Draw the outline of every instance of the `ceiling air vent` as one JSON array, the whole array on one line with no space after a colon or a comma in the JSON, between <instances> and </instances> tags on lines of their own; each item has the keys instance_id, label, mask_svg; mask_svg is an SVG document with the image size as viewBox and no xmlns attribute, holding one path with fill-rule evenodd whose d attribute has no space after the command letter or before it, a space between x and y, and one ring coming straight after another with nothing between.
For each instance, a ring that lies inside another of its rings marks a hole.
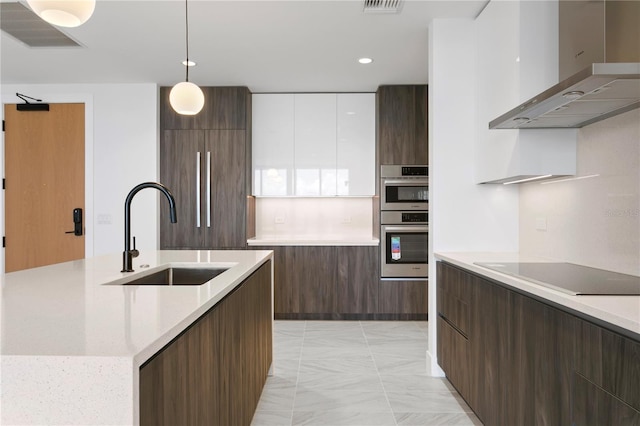
<instances>
[{"instance_id":1,"label":"ceiling air vent","mask_svg":"<svg viewBox=\"0 0 640 426\"><path fill-rule=\"evenodd\" d=\"M0 2L0 29L14 38L31 47L45 48L54 47L80 47L80 44L73 40L55 27L44 21L28 8L17 2Z\"/></svg>"},{"instance_id":2,"label":"ceiling air vent","mask_svg":"<svg viewBox=\"0 0 640 426\"><path fill-rule=\"evenodd\" d=\"M402 5L403 0L364 0L364 13L399 13Z\"/></svg>"}]
</instances>

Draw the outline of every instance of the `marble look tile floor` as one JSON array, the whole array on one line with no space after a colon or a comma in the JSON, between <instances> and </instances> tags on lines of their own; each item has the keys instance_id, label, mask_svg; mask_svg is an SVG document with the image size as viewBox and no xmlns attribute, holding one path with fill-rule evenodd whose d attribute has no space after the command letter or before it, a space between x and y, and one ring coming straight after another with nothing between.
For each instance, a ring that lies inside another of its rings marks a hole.
<instances>
[{"instance_id":1,"label":"marble look tile floor","mask_svg":"<svg viewBox=\"0 0 640 426\"><path fill-rule=\"evenodd\" d=\"M428 376L426 368L427 334L427 322L421 321L276 321L274 325L274 374L268 378L251 426L300 425L361 426L452 425L482 425L478 419L446 379Z\"/></svg>"}]
</instances>

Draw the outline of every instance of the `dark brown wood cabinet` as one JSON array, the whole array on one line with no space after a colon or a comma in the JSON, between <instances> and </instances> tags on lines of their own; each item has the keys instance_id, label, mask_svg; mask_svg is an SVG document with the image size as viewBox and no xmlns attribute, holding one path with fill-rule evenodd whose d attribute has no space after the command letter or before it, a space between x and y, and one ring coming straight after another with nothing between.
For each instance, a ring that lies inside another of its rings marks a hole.
<instances>
[{"instance_id":1,"label":"dark brown wood cabinet","mask_svg":"<svg viewBox=\"0 0 640 426\"><path fill-rule=\"evenodd\" d=\"M378 159L377 164L395 164L399 165L428 164L428 105L427 101L428 89L427 85L385 85L379 87L376 93L376 115Z\"/></svg>"},{"instance_id":2,"label":"dark brown wood cabinet","mask_svg":"<svg viewBox=\"0 0 640 426\"><path fill-rule=\"evenodd\" d=\"M274 251L274 310L276 318L287 319L355 319L372 317L376 312L378 301L378 266L376 246L269 246L254 249L266 249Z\"/></svg>"},{"instance_id":3,"label":"dark brown wood cabinet","mask_svg":"<svg viewBox=\"0 0 640 426\"><path fill-rule=\"evenodd\" d=\"M386 280L380 280L378 295L379 299L378 308L378 319L419 320L427 320L428 304L428 280Z\"/></svg>"},{"instance_id":4,"label":"dark brown wood cabinet","mask_svg":"<svg viewBox=\"0 0 640 426\"><path fill-rule=\"evenodd\" d=\"M437 262L438 296L438 361L452 383L484 423L488 425L599 425L603 424L640 425L640 343L504 286L444 262ZM467 329L467 310L469 325Z\"/></svg>"},{"instance_id":5,"label":"dark brown wood cabinet","mask_svg":"<svg viewBox=\"0 0 640 426\"><path fill-rule=\"evenodd\" d=\"M248 224L252 211L249 207L251 150L250 135L250 94L248 89L235 87L223 88L204 88L206 103L204 109L195 116L182 116L173 112L168 102L169 88L161 88L160 179L174 194L178 210L178 223L171 225L166 209L161 209L161 249L174 249L245 248L247 238L252 231Z\"/></svg>"},{"instance_id":6,"label":"dark brown wood cabinet","mask_svg":"<svg viewBox=\"0 0 640 426\"><path fill-rule=\"evenodd\" d=\"M271 264L267 261L243 283L140 368L140 425L249 425L260 397L272 360Z\"/></svg>"},{"instance_id":7,"label":"dark brown wood cabinet","mask_svg":"<svg viewBox=\"0 0 640 426\"><path fill-rule=\"evenodd\" d=\"M161 129L166 130L249 130L251 110L250 93L246 87L201 87L205 97L205 103L203 108L198 114L191 116L177 114L170 105L169 100L170 87L160 87L160 117Z\"/></svg>"}]
</instances>

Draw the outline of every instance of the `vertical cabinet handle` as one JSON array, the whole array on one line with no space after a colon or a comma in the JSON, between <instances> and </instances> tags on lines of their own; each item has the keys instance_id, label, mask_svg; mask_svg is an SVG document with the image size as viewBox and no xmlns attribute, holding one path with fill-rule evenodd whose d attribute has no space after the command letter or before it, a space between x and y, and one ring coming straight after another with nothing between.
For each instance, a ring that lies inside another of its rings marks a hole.
<instances>
[{"instance_id":1,"label":"vertical cabinet handle","mask_svg":"<svg viewBox=\"0 0 640 426\"><path fill-rule=\"evenodd\" d=\"M198 151L196 154L196 189L195 187L196 193L196 226L200 229L201 223L201 175L200 171L201 153Z\"/></svg>"},{"instance_id":2,"label":"vertical cabinet handle","mask_svg":"<svg viewBox=\"0 0 640 426\"><path fill-rule=\"evenodd\" d=\"M207 227L211 228L211 209L212 205L211 192L211 153L209 150L207 153L207 173L206 177L207 187L207 215L206 219L207 223Z\"/></svg>"}]
</instances>

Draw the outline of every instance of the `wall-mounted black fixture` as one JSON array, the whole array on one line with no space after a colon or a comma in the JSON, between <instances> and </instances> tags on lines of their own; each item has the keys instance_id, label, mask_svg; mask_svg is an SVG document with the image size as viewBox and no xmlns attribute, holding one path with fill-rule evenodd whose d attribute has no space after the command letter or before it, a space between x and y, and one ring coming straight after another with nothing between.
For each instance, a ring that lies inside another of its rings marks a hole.
<instances>
[{"instance_id":1,"label":"wall-mounted black fixture","mask_svg":"<svg viewBox=\"0 0 640 426\"><path fill-rule=\"evenodd\" d=\"M38 99L18 93L15 95L25 102L24 104L17 104L17 111L49 111L51 106L47 103L42 103L42 99ZM27 100L30 99L39 103L31 103Z\"/></svg>"}]
</instances>

